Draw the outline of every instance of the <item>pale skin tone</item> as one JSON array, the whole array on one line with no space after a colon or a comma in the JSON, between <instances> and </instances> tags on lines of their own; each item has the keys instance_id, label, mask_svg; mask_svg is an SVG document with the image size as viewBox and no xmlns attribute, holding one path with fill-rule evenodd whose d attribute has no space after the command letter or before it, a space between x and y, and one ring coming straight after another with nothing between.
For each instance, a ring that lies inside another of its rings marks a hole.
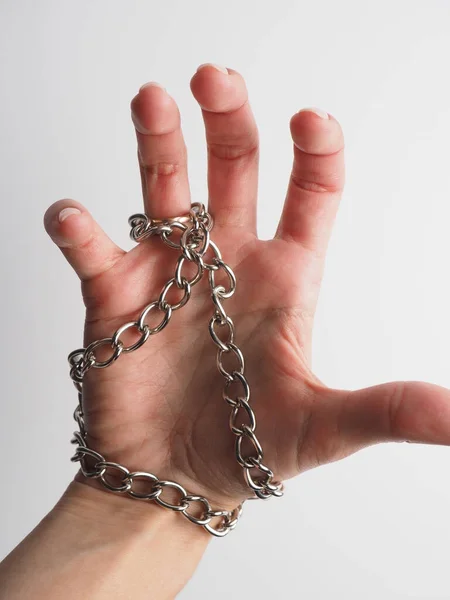
<instances>
[{"instance_id":1,"label":"pale skin tone","mask_svg":"<svg viewBox=\"0 0 450 600\"><path fill-rule=\"evenodd\" d=\"M294 155L293 169L275 239L259 241L256 230L258 137L243 78L236 71L205 64L192 78L191 89L203 112L208 150L208 207L215 221L212 237L237 276L237 292L225 305L235 324L238 344L243 352L266 463L284 481L314 467L343 458L369 445L390 441L450 444L450 391L434 385L415 382L396 382L352 392L327 388L310 369L312 327L327 245L344 184L344 143L341 128L334 117L316 109L301 110L290 121ZM167 328L136 352L122 356L109 369L89 371L85 379L84 398L89 445L112 461L179 482L191 493L205 495L214 508L233 508L249 495L240 468L234 457L234 437L228 428L229 406L220 398L223 382L215 367L215 350L206 327L213 310L205 280L195 286L190 302L174 315ZM180 515L157 506L104 491L99 484L78 474L54 509L0 565L0 600L75 598L173 598L188 581L211 538L208 533ZM56 202L45 212L45 228L81 279L86 311L85 344L110 335L122 324L136 318L173 274L177 253L153 238L125 253L108 238L85 207L77 201L67 199ZM145 213L156 218L185 214L193 200L190 196L184 143L177 104L161 86L147 83L130 103L137 137ZM130 335L123 340L131 344L135 339Z\"/></svg>"}]
</instances>

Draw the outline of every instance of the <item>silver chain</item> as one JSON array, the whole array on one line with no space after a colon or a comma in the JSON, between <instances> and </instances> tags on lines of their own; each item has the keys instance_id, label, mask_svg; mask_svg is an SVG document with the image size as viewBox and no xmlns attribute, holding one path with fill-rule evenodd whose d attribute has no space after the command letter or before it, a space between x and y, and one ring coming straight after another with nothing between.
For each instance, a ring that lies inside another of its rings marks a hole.
<instances>
[{"instance_id":1,"label":"silver chain","mask_svg":"<svg viewBox=\"0 0 450 600\"><path fill-rule=\"evenodd\" d=\"M164 286L158 298L146 306L137 320L126 323L116 330L112 336L92 342L85 348L75 350L69 354L70 376L78 392L78 403L73 416L79 427L71 442L77 446L71 461L80 463L80 470L85 477L98 479L108 490L144 500L153 500L159 505L182 513L188 520L204 527L210 534L220 537L227 535L236 525L242 513L243 503L232 510L213 510L208 500L202 495L189 494L181 484L168 480L162 480L152 473L144 472L131 472L125 467L117 463L108 461L99 453L87 446L86 441L87 433L84 420L82 387L85 374L92 368L106 368L115 362L121 354L136 351L152 336L162 331L170 321L173 312L183 307L190 299L192 287L198 283L207 270L214 312L209 324L209 332L217 348L217 368L225 379L223 398L231 407L229 426L235 437L235 451L236 459L243 469L245 481L252 491L254 498L266 499L283 495L283 482L273 481L274 474L263 462L263 450L256 434L256 420L254 412L250 405L250 388L244 373L244 356L235 342L235 328L232 320L226 313L223 302L234 294L236 287L236 278L231 268L223 261L219 248L209 237L214 221L202 203L194 203L188 215L171 219L160 220L150 219L146 214L136 214L129 217L130 235L135 242L141 242L154 235L159 235L165 244L181 252L176 265L175 274ZM133 345L125 346L120 337L129 329L136 329L141 336ZM166 296L173 285L183 291L183 297L175 304L167 303ZM182 267L186 260L196 264L197 273L189 279L182 275ZM151 311L161 311L162 317L158 325L150 327L145 321ZM165 488L170 488L179 494L178 502L171 503L161 497ZM228 286L216 285L216 276L221 269L228 276ZM97 358L96 353L101 346L112 350L110 356L102 361ZM232 356L238 365L234 369L226 368L223 361L224 355ZM252 448L251 456L243 456L242 444L247 438ZM199 516L192 513L191 504L200 506L201 510ZM212 259L207 263L206 254L210 248L213 253ZM175 242L173 234L177 229L182 236ZM226 339L217 335L220 329L225 329ZM120 482L110 480L111 476L120 477ZM239 390L232 393L233 384ZM141 483L138 491L136 481ZM216 525L212 524L213 519L217 519Z\"/></svg>"}]
</instances>

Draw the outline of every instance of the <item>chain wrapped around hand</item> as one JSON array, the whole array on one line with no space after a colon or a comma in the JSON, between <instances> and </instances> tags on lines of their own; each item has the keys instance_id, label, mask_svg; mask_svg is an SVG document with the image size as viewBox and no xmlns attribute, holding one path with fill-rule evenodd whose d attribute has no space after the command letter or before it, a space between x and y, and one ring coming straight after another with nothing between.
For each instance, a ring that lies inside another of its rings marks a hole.
<instances>
[{"instance_id":1,"label":"chain wrapped around hand","mask_svg":"<svg viewBox=\"0 0 450 600\"><path fill-rule=\"evenodd\" d=\"M153 500L159 505L181 513L192 522L202 526L211 534L220 537L227 535L236 525L242 513L242 503L233 510L213 510L208 500L200 495L189 494L179 483L159 479L156 475L146 472L131 472L125 467L117 463L108 461L99 453L87 446L82 399L82 387L84 375L92 368L106 368L115 362L121 354L135 351L145 343L149 337L162 331L169 322L174 311L184 307L191 295L191 288L199 282L207 270L214 312L209 324L210 335L217 348L217 367L225 380L223 398L231 407L230 428L235 437L235 449L236 459L243 469L245 481L252 491L253 498L266 499L283 495L283 483L275 481L273 473L263 462L263 450L255 432L256 420L254 412L250 405L250 389L244 373L244 358L241 351L235 343L235 330L233 322L224 309L223 301L234 294L236 287L236 278L231 268L223 261L219 248L209 237L214 222L202 203L194 203L188 215L162 220L150 219L146 214L136 214L129 217L130 235L135 242L141 242L156 234L170 247L180 251L174 277L168 280L157 299L146 306L137 320L123 324L111 337L94 341L85 348L75 350L69 354L70 376L78 392L78 405L74 412L74 418L79 427L71 442L77 445L72 461L79 462L81 471L85 477L98 479L109 491L127 494L131 497L144 500ZM141 337L131 346L124 346L120 336L127 330L135 328ZM167 292L174 285L184 292L182 299L173 305L166 301ZM179 503L171 503L160 498L165 488L172 488L180 494ZM198 270L193 278L187 279L181 274L185 259L195 264ZM163 317L157 326L151 328L145 321L150 311L160 311ZM234 369L227 370L223 363L223 355L232 353L239 365ZM100 347L111 348L111 356L101 361L97 359L96 352ZM216 285L216 274L221 269L228 277L228 286ZM242 444L247 437L253 450L251 457L242 455ZM189 512L190 502L202 505L201 514L197 516ZM178 242L170 238L177 228L182 233ZM218 335L219 328L226 329L227 340ZM206 258L207 249L212 249L213 256L209 263ZM120 476L120 484L111 481L111 475ZM232 384L238 385L239 393L231 393ZM141 483L140 491L132 488L137 480ZM216 517L219 521L214 527L211 522ZM149 487L147 491L142 491L142 484Z\"/></svg>"}]
</instances>

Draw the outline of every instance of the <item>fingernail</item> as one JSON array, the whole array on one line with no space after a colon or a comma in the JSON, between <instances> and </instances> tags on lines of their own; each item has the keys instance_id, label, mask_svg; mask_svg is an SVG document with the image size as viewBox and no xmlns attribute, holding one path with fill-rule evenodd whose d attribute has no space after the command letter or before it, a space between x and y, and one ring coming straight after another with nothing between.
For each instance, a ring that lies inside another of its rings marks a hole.
<instances>
[{"instance_id":1,"label":"fingernail","mask_svg":"<svg viewBox=\"0 0 450 600\"><path fill-rule=\"evenodd\" d=\"M157 87L165 91L166 91L166 88L159 83L154 81L150 81L150 82L145 83L139 88L139 92L140 91L148 87Z\"/></svg>"},{"instance_id":2,"label":"fingernail","mask_svg":"<svg viewBox=\"0 0 450 600\"><path fill-rule=\"evenodd\" d=\"M329 116L327 112L319 108L314 107L311 107L307 108L303 108L297 112L312 112L318 116L324 119L329 119Z\"/></svg>"},{"instance_id":3,"label":"fingernail","mask_svg":"<svg viewBox=\"0 0 450 600\"><path fill-rule=\"evenodd\" d=\"M131 118L136 130L140 133L146 135L150 134L149 130L145 128L136 115L132 109L131 114Z\"/></svg>"},{"instance_id":4,"label":"fingernail","mask_svg":"<svg viewBox=\"0 0 450 600\"><path fill-rule=\"evenodd\" d=\"M61 223L70 216L73 215L77 214L81 214L81 211L78 209L73 207L69 207L62 210L61 210L58 216L58 219L60 223Z\"/></svg>"},{"instance_id":5,"label":"fingernail","mask_svg":"<svg viewBox=\"0 0 450 600\"><path fill-rule=\"evenodd\" d=\"M148 135L150 132L141 122L137 116L132 109L131 112L131 117L133 122L136 129L139 133ZM145 83L140 87L139 92L140 92L146 88L150 88L152 87L162 89L166 94L167 92L166 88L159 83L154 81L149 82Z\"/></svg>"},{"instance_id":6,"label":"fingernail","mask_svg":"<svg viewBox=\"0 0 450 600\"><path fill-rule=\"evenodd\" d=\"M197 72L206 67L210 67L215 69L222 73L227 74L228 76L229 73L226 67L221 66L213 63L203 63L205 64L201 64L197 69Z\"/></svg>"}]
</instances>

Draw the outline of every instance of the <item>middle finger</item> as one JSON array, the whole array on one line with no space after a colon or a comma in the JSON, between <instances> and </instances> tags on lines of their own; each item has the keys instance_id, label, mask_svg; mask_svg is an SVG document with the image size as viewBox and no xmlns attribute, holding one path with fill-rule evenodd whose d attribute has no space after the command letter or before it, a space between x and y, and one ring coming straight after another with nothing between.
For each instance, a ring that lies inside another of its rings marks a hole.
<instances>
[{"instance_id":1,"label":"middle finger","mask_svg":"<svg viewBox=\"0 0 450 600\"><path fill-rule=\"evenodd\" d=\"M209 207L217 225L223 226L244 227L256 235L256 217L258 166L258 132L252 112L249 105L245 83L241 75L235 71L209 64L199 67L191 82L191 89L202 110L205 127L208 150L208 171Z\"/></svg>"}]
</instances>

